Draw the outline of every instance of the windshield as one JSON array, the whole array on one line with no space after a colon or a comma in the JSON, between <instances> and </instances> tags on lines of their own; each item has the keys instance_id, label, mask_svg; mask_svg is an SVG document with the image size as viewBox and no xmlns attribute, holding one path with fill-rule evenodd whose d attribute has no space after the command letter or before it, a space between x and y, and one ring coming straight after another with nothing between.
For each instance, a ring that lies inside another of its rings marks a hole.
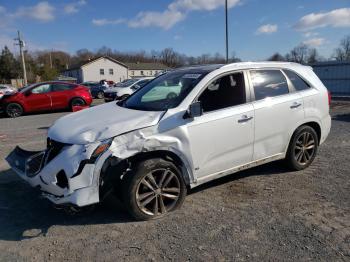
<instances>
[{"instance_id":1,"label":"windshield","mask_svg":"<svg viewBox=\"0 0 350 262\"><path fill-rule=\"evenodd\" d=\"M136 82L140 80L137 79L132 79L116 84L117 87L128 87L135 83Z\"/></svg>"},{"instance_id":2,"label":"windshield","mask_svg":"<svg viewBox=\"0 0 350 262\"><path fill-rule=\"evenodd\" d=\"M178 106L189 93L207 73L199 72L201 73L195 73L181 70L181 71L170 72L163 75L150 82L140 89L126 100L124 104L124 107L132 109L147 111L164 111L170 108Z\"/></svg>"},{"instance_id":3,"label":"windshield","mask_svg":"<svg viewBox=\"0 0 350 262\"><path fill-rule=\"evenodd\" d=\"M21 93L23 93L29 90L36 85L38 84L33 84L31 85L26 86L21 89L20 90Z\"/></svg>"}]
</instances>

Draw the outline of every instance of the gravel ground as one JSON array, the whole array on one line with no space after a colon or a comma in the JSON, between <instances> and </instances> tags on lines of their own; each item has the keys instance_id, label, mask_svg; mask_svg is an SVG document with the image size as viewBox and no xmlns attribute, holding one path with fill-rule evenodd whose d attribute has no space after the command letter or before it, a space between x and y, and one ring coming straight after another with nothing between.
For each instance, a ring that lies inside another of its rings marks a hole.
<instances>
[{"instance_id":1,"label":"gravel ground","mask_svg":"<svg viewBox=\"0 0 350 262\"><path fill-rule=\"evenodd\" d=\"M305 171L289 172L279 163L273 163L235 174L200 187L190 193L181 209L160 220L148 222L133 222L123 208L116 200L111 198L96 208L93 212L72 216L53 208L47 200L41 198L37 192L16 177L3 159L17 143L28 149L44 149L47 129L55 120L66 113L57 113L25 116L18 119L0 119L0 261L150 261L168 260L181 261L189 260L202 261L302 261L310 260L325 261L350 261L350 185L349 181L350 167L350 102L340 102L334 104L332 111L333 120L331 133L325 144L320 147L319 154L312 166Z\"/></svg>"}]
</instances>

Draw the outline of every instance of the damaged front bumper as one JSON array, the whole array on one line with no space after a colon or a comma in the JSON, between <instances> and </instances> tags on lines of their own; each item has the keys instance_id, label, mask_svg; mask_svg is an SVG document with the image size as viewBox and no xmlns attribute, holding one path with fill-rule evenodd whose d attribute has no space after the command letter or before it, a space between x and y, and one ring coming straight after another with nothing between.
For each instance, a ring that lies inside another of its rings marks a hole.
<instances>
[{"instance_id":1,"label":"damaged front bumper","mask_svg":"<svg viewBox=\"0 0 350 262\"><path fill-rule=\"evenodd\" d=\"M97 168L95 161L89 161L88 155L92 153L83 145L67 145L55 142L55 145L44 151L27 151L17 147L12 151L6 159L10 166L18 175L32 186L38 188L42 191L43 195L55 204L64 205L73 205L81 207L93 204L99 202L98 176L94 175L100 172L100 168Z\"/></svg>"}]
</instances>

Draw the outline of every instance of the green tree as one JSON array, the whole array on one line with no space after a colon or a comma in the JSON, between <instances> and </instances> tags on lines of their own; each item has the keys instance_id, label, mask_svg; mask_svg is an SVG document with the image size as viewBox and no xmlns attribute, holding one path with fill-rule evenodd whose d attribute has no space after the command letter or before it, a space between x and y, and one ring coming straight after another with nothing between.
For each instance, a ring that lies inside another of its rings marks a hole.
<instances>
[{"instance_id":1,"label":"green tree","mask_svg":"<svg viewBox=\"0 0 350 262\"><path fill-rule=\"evenodd\" d=\"M20 65L18 61L16 60L14 56L8 48L9 47L5 46L1 53L0 58L0 79L3 81L8 81L12 79L18 78L20 74Z\"/></svg>"}]
</instances>

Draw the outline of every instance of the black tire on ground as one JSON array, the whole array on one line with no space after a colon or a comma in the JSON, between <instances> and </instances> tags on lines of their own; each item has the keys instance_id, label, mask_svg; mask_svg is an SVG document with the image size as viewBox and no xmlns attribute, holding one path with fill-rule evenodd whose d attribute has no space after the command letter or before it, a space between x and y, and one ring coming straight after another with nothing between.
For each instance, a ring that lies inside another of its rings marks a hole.
<instances>
[{"instance_id":1,"label":"black tire on ground","mask_svg":"<svg viewBox=\"0 0 350 262\"><path fill-rule=\"evenodd\" d=\"M123 190L122 194L122 198L126 208L130 214L132 216L137 220L149 220L159 218L179 208L183 204L187 191L185 183L182 175L178 168L171 162L158 158L141 161L133 167L131 172L127 174L122 186Z\"/></svg>"},{"instance_id":2,"label":"black tire on ground","mask_svg":"<svg viewBox=\"0 0 350 262\"><path fill-rule=\"evenodd\" d=\"M104 97L104 92L98 92L97 95L98 100L99 99L103 99Z\"/></svg>"},{"instance_id":3,"label":"black tire on ground","mask_svg":"<svg viewBox=\"0 0 350 262\"><path fill-rule=\"evenodd\" d=\"M20 104L16 103L9 103L6 107L6 114L8 117L15 118L21 116L23 113L23 108Z\"/></svg>"},{"instance_id":4,"label":"black tire on ground","mask_svg":"<svg viewBox=\"0 0 350 262\"><path fill-rule=\"evenodd\" d=\"M76 106L82 106L86 105L86 102L81 98L73 98L70 104L70 108L72 112L73 111L73 107Z\"/></svg>"},{"instance_id":5,"label":"black tire on ground","mask_svg":"<svg viewBox=\"0 0 350 262\"><path fill-rule=\"evenodd\" d=\"M305 125L298 128L294 133L291 139L286 156L285 161L287 165L290 169L298 171L298 170L302 170L306 168L311 165L316 156L318 148L319 140L318 136L315 130L309 126Z\"/></svg>"}]
</instances>

